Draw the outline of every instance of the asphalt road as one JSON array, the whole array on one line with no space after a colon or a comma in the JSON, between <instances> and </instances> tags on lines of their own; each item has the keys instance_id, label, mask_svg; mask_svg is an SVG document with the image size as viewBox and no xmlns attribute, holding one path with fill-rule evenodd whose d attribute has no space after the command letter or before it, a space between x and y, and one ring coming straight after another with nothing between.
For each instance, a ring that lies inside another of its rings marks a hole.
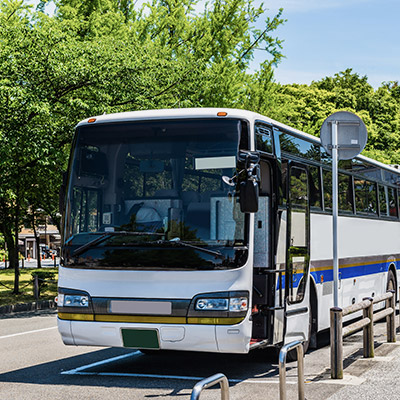
<instances>
[{"instance_id":1,"label":"asphalt road","mask_svg":"<svg viewBox=\"0 0 400 400\"><path fill-rule=\"evenodd\" d=\"M56 315L52 310L3 316L0 320L0 399L53 399L162 399L189 400L193 386L201 379L218 372L224 373L230 380L230 400L257 399L279 399L279 378L276 360L271 352L261 351L239 356L192 353L159 353L147 355L133 349L114 349L64 346L56 328ZM395 384L400 376L400 345L385 343L385 324L379 324L376 330L376 360L363 360L360 348L361 335L355 335L345 341L345 378L341 381L331 381L329 373L329 347L323 347L305 355L305 392L307 400L340 399L389 399L400 398L400 386ZM287 399L297 399L296 363L289 363L287 369ZM204 390L200 400L220 399L219 389ZM381 397L376 370L382 375L382 390L391 397ZM388 384L392 363L397 371L391 372L395 377L392 387Z\"/></svg>"}]
</instances>

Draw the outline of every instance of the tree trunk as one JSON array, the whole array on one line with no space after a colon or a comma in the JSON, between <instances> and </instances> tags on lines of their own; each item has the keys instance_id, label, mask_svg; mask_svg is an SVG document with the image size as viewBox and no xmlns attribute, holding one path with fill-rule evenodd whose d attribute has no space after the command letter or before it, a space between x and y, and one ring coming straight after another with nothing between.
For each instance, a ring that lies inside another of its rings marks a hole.
<instances>
[{"instance_id":1,"label":"tree trunk","mask_svg":"<svg viewBox=\"0 0 400 400\"><path fill-rule=\"evenodd\" d=\"M2 234L3 233L7 246L7 250L8 254L9 264L8 268L14 268L15 249L15 245L13 236L11 230L4 226Z\"/></svg>"},{"instance_id":2,"label":"tree trunk","mask_svg":"<svg viewBox=\"0 0 400 400\"><path fill-rule=\"evenodd\" d=\"M34 232L35 242L37 257L37 268L41 268L41 260L40 241L40 236L38 235L37 234L35 222L35 216L33 208L32 209L31 220L33 232Z\"/></svg>"},{"instance_id":3,"label":"tree trunk","mask_svg":"<svg viewBox=\"0 0 400 400\"><path fill-rule=\"evenodd\" d=\"M19 248L18 244L19 240L20 214L20 208L19 187L17 187L16 197L15 204L15 225L14 230L15 228L14 237L15 242L14 253L14 266L13 264L14 270L14 287L13 294L19 294L19 277L20 273L19 268ZM11 266L11 259L10 264Z\"/></svg>"}]
</instances>

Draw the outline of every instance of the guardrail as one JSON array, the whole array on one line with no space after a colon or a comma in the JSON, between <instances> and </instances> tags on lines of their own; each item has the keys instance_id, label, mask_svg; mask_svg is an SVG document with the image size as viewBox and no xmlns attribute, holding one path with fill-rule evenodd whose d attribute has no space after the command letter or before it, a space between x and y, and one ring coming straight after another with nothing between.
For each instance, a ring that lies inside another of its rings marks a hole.
<instances>
[{"instance_id":1,"label":"guardrail","mask_svg":"<svg viewBox=\"0 0 400 400\"><path fill-rule=\"evenodd\" d=\"M229 385L227 377L223 373L219 373L204 379L197 383L193 388L191 395L191 400L196 400L200 398L200 395L203 390L219 383L221 390L221 400L229 400Z\"/></svg>"},{"instance_id":2,"label":"guardrail","mask_svg":"<svg viewBox=\"0 0 400 400\"><path fill-rule=\"evenodd\" d=\"M287 353L291 350L296 349L297 353L298 379L298 400L304 400L304 374L303 341L294 341L283 346L279 354L279 384L280 400L286 400L286 363Z\"/></svg>"},{"instance_id":3,"label":"guardrail","mask_svg":"<svg viewBox=\"0 0 400 400\"><path fill-rule=\"evenodd\" d=\"M363 301L344 308L334 307L330 309L330 332L331 354L331 379L343 379L343 338L351 335L363 329L363 352L364 358L374 358L374 330L373 324L381 319L386 318L387 326L387 342L396 342L395 319L395 292L391 290L384 294L373 298L365 298ZM363 318L343 328L343 317L362 310L363 312ZM384 309L374 314L373 305L384 301L387 302Z\"/></svg>"}]
</instances>

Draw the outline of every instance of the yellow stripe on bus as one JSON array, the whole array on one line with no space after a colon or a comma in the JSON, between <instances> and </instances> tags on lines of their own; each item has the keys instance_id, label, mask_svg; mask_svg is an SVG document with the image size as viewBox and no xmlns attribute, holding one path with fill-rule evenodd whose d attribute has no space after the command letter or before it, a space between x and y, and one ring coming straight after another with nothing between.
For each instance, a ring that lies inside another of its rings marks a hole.
<instances>
[{"instance_id":1,"label":"yellow stripe on bus","mask_svg":"<svg viewBox=\"0 0 400 400\"><path fill-rule=\"evenodd\" d=\"M68 313L63 313L59 312L58 315L59 318L63 320L68 320L87 321L94 321L94 315L92 314L88 314Z\"/></svg>"},{"instance_id":2,"label":"yellow stripe on bus","mask_svg":"<svg viewBox=\"0 0 400 400\"><path fill-rule=\"evenodd\" d=\"M360 262L356 263L346 264L339 265L339 269L346 268L354 267L358 267L376 264L383 264L400 261L400 259L395 259L397 260L386 261L388 260L381 260L365 262ZM333 269L333 265L328 265L330 266L318 267L311 267L310 270L311 272L324 271L328 271Z\"/></svg>"},{"instance_id":3,"label":"yellow stripe on bus","mask_svg":"<svg viewBox=\"0 0 400 400\"><path fill-rule=\"evenodd\" d=\"M120 315L105 314L101 315L69 313L58 313L58 317L63 320L87 321L106 322L133 323L153 323L176 324L194 324L217 325L234 325L243 321L245 317L233 318L227 318L221 317L217 318L213 317L191 317L186 319L186 317L142 316Z\"/></svg>"},{"instance_id":4,"label":"yellow stripe on bus","mask_svg":"<svg viewBox=\"0 0 400 400\"><path fill-rule=\"evenodd\" d=\"M243 317L239 318L218 318L196 317L191 317L189 318L188 319L188 324L196 324L217 325L234 325L239 323L245 319Z\"/></svg>"}]
</instances>

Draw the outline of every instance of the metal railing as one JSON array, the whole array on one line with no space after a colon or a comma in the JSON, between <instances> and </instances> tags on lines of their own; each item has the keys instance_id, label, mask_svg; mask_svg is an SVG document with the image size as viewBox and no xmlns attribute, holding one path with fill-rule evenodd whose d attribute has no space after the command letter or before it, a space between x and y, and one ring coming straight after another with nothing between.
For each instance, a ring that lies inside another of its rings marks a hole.
<instances>
[{"instance_id":1,"label":"metal railing","mask_svg":"<svg viewBox=\"0 0 400 400\"><path fill-rule=\"evenodd\" d=\"M287 353L291 350L296 349L297 353L298 379L298 400L304 400L304 370L303 347L303 341L294 341L283 346L279 354L279 384L280 400L286 400L286 363Z\"/></svg>"},{"instance_id":2,"label":"metal railing","mask_svg":"<svg viewBox=\"0 0 400 400\"><path fill-rule=\"evenodd\" d=\"M331 354L331 379L343 379L343 338L351 335L363 329L363 354L365 358L370 358L374 357L374 328L373 324L381 319L386 318L387 326L387 342L396 342L395 319L395 292L392 290L384 294L373 298L366 298L361 302L344 308L334 307L330 309L330 332ZM363 312L363 318L343 328L343 317L362 310ZM373 305L385 301L386 303L385 308L374 314Z\"/></svg>"},{"instance_id":3,"label":"metal railing","mask_svg":"<svg viewBox=\"0 0 400 400\"><path fill-rule=\"evenodd\" d=\"M219 383L221 390L221 400L229 400L229 385L227 377L223 373L219 373L204 379L197 383L193 388L191 395L191 400L196 400L200 398L200 395L203 390Z\"/></svg>"}]
</instances>

